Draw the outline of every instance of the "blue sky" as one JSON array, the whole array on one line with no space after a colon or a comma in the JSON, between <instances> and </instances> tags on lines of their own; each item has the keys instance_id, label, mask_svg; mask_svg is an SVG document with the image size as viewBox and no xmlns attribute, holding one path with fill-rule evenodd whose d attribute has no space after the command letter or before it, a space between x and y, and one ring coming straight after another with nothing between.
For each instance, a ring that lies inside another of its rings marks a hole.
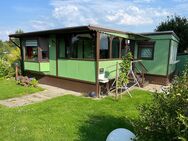
<instances>
[{"instance_id":1,"label":"blue sky","mask_svg":"<svg viewBox=\"0 0 188 141\"><path fill-rule=\"evenodd\" d=\"M176 14L177 15L188 17L188 0L5 0L0 2L0 39L4 40L8 39L8 34L13 33L18 29L22 29L25 32L41 30L59 28L70 26L86 25L90 24L97 25L110 28L118 29L123 31L138 32L149 32L154 30L156 26L168 16Z\"/></svg>"}]
</instances>

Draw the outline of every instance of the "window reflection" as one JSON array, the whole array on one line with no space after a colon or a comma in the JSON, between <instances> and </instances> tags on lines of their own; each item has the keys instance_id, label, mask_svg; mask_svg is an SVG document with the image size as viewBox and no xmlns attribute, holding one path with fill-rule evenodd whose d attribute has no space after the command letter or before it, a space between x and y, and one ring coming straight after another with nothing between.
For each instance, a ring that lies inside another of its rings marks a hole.
<instances>
[{"instance_id":1,"label":"window reflection","mask_svg":"<svg viewBox=\"0 0 188 141\"><path fill-rule=\"evenodd\" d=\"M100 36L100 59L108 59L109 57L109 51L110 45L110 41L109 37L105 34L101 33Z\"/></svg>"}]
</instances>

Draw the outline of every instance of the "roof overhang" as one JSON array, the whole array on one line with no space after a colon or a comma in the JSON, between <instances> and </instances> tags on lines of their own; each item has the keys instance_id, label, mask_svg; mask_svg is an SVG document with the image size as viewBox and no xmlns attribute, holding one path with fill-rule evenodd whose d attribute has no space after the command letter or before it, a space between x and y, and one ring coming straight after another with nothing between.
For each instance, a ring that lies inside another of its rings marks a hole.
<instances>
[{"instance_id":1,"label":"roof overhang","mask_svg":"<svg viewBox=\"0 0 188 141\"><path fill-rule=\"evenodd\" d=\"M57 34L70 33L83 32L88 31L92 31L103 32L103 33L118 37L127 38L125 39L140 40L150 40L151 38L144 36L144 35L127 32L124 32L117 30L105 28L96 26L89 25L87 26L83 26L71 27L56 29L46 30L42 31L30 32L18 34L10 34L9 37L20 38L24 37L37 36L44 36L52 34Z\"/></svg>"}]
</instances>

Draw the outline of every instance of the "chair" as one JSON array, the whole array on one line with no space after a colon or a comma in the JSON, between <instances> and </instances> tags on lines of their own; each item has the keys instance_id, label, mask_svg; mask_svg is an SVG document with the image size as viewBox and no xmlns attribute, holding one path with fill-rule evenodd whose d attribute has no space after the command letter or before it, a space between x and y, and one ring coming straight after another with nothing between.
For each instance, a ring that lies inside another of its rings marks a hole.
<instances>
[{"instance_id":1,"label":"chair","mask_svg":"<svg viewBox=\"0 0 188 141\"><path fill-rule=\"evenodd\" d=\"M100 68L99 70L99 74L98 79L100 84L99 85L99 97L101 93L101 86L102 88L101 84L106 86L105 87L107 90L107 94L109 91L109 79L105 77L105 69L104 68Z\"/></svg>"}]
</instances>

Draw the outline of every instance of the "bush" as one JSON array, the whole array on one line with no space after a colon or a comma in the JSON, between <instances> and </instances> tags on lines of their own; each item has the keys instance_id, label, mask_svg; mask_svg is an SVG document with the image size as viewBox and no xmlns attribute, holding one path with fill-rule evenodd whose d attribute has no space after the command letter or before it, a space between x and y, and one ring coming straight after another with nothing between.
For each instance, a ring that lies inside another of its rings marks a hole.
<instances>
[{"instance_id":1,"label":"bush","mask_svg":"<svg viewBox=\"0 0 188 141\"><path fill-rule=\"evenodd\" d=\"M23 77L25 76L19 76L17 82L18 85L26 86L33 87L37 87L38 83L38 81L37 80L33 78L28 78L27 76Z\"/></svg>"},{"instance_id":2,"label":"bush","mask_svg":"<svg viewBox=\"0 0 188 141\"><path fill-rule=\"evenodd\" d=\"M187 141L188 139L188 69L186 69L182 76L178 77L176 77L171 86L168 90L166 90L162 93L156 93L151 104L146 104L139 107L140 112L140 116L137 122L135 122L134 126L137 136L137 140L142 141L174 141L178 140Z\"/></svg>"},{"instance_id":3,"label":"bush","mask_svg":"<svg viewBox=\"0 0 188 141\"><path fill-rule=\"evenodd\" d=\"M1 61L0 59L0 78L4 77L5 78L9 78L14 76L15 72L13 68L12 66L11 68L11 64L9 62L2 59Z\"/></svg>"}]
</instances>

